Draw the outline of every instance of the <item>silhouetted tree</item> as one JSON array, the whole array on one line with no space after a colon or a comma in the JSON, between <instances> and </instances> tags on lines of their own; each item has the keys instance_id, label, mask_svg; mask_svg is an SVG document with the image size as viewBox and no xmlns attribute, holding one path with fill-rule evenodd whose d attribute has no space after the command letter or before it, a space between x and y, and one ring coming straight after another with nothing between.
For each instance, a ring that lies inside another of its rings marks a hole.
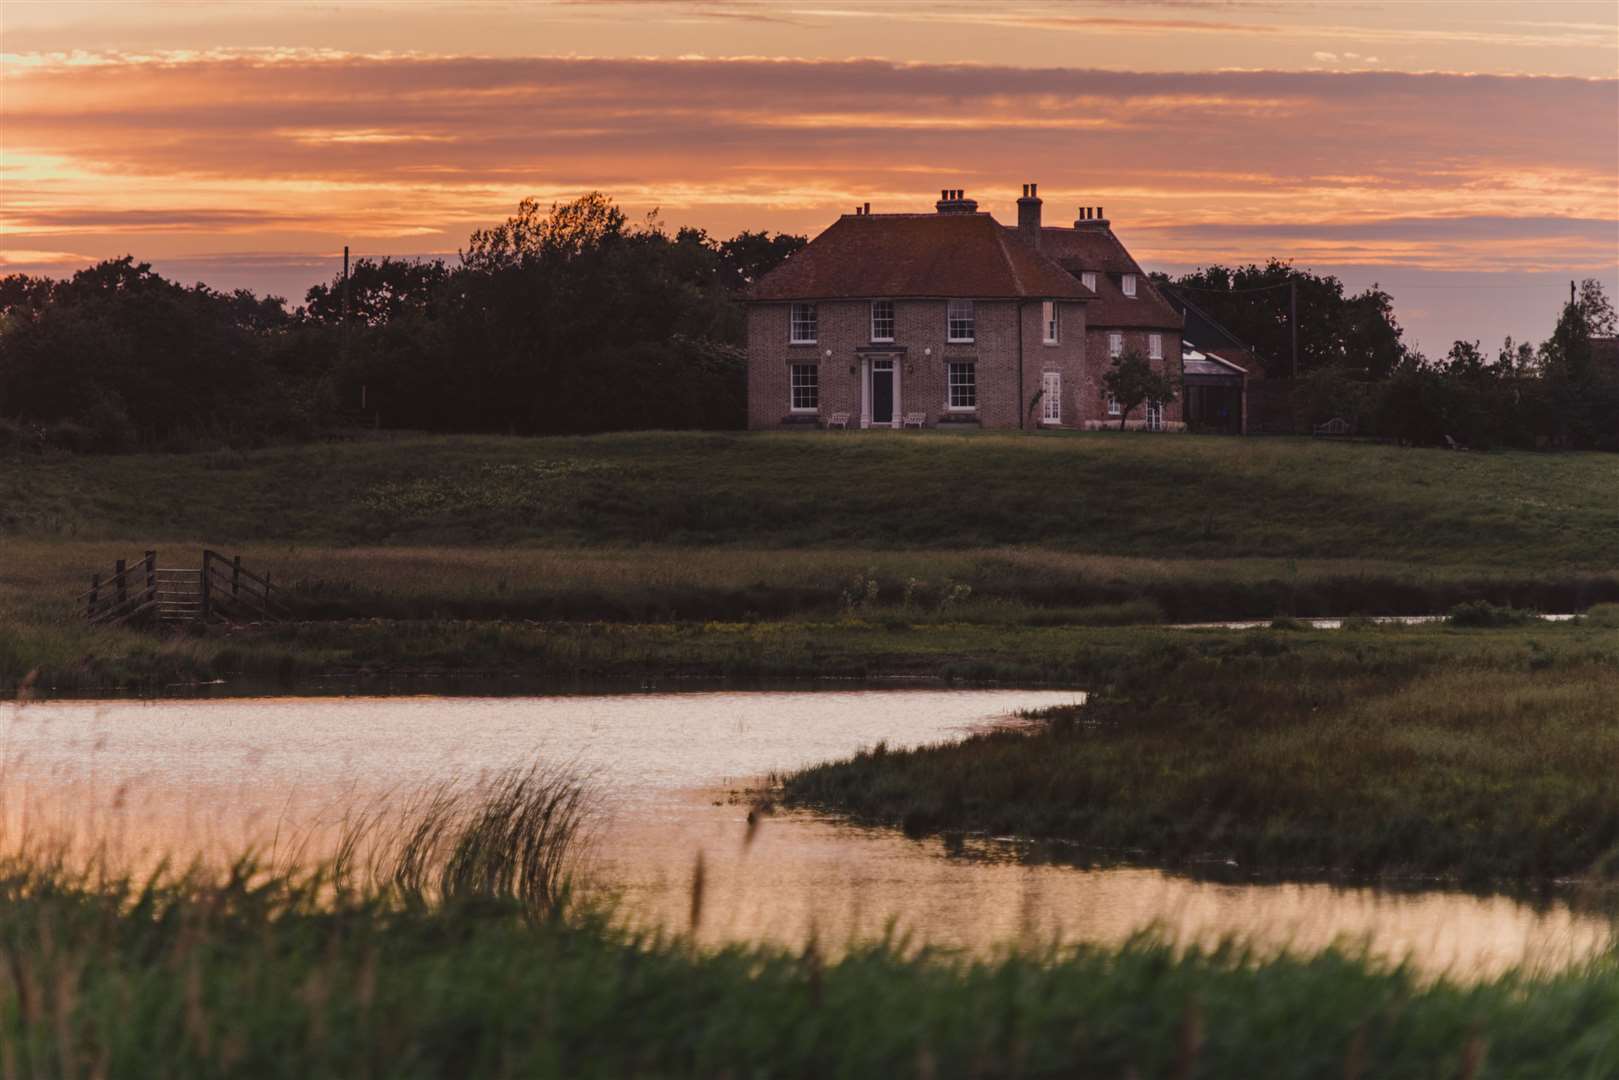
<instances>
[{"instance_id":1,"label":"silhouetted tree","mask_svg":"<svg viewBox=\"0 0 1619 1080\"><path fill-rule=\"evenodd\" d=\"M1171 286L1185 288L1193 302L1241 340L1254 348L1270 377L1287 377L1293 374L1288 283L1296 286L1300 375L1335 366L1361 379L1378 380L1389 376L1406 356L1400 329L1393 313L1392 297L1376 285L1356 295L1347 295L1338 277L1317 275L1273 258L1265 264L1232 268L1216 265L1174 278L1155 273L1155 279Z\"/></svg>"}]
</instances>

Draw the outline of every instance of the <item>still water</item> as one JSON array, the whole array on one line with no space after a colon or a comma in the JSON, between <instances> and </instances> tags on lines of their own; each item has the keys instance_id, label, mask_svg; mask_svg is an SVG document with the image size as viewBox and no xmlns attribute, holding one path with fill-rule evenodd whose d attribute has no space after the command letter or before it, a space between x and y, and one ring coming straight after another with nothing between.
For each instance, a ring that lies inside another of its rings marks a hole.
<instances>
[{"instance_id":1,"label":"still water","mask_svg":"<svg viewBox=\"0 0 1619 1080\"><path fill-rule=\"evenodd\" d=\"M1082 695L1051 691L885 690L878 691L732 692L504 698L271 698L174 701L59 701L6 707L0 714L0 794L7 833L96 835L121 859L148 860L157 853L222 857L250 845L275 854L319 835L346 811L447 778L472 777L541 759L569 764L589 777L598 807L590 876L617 895L625 918L645 926L685 929L691 916L691 881L700 855L705 883L700 936L707 941L768 940L797 946L813 936L825 946L893 932L921 942L986 951L1014 942L1117 942L1152 924L1184 943L1212 943L1234 934L1260 947L1312 950L1346 937L1385 957L1410 960L1426 972L1479 976L1517 964L1559 967L1605 947L1613 922L1557 902L1539 906L1449 891L1410 893L1323 885L1215 884L1147 869L1082 870L990 855L951 857L937 840L914 840L805 813L777 813L749 831L747 802L731 795L775 772L827 760L885 740L893 748L955 738L1023 709L1076 702Z\"/></svg>"}]
</instances>

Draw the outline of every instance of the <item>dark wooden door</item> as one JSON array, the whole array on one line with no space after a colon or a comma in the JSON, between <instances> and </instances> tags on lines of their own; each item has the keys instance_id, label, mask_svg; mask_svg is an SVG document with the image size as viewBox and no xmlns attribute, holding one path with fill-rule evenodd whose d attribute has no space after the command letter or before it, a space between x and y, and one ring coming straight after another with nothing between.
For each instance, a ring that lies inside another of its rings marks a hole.
<instances>
[{"instance_id":1,"label":"dark wooden door","mask_svg":"<svg viewBox=\"0 0 1619 1080\"><path fill-rule=\"evenodd\" d=\"M891 424L894 417L894 374L891 363L878 362L872 373L872 423L877 424Z\"/></svg>"}]
</instances>

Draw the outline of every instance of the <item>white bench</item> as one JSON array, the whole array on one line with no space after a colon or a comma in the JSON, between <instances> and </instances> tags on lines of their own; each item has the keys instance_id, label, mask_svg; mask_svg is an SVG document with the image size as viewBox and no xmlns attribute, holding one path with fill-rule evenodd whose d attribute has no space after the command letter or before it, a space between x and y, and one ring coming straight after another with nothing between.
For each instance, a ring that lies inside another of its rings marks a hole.
<instances>
[{"instance_id":1,"label":"white bench","mask_svg":"<svg viewBox=\"0 0 1619 1080\"><path fill-rule=\"evenodd\" d=\"M902 428L907 428L914 427L918 429L924 428L926 424L926 412L910 412L903 415Z\"/></svg>"},{"instance_id":2,"label":"white bench","mask_svg":"<svg viewBox=\"0 0 1619 1080\"><path fill-rule=\"evenodd\" d=\"M846 412L833 412L827 419L826 426L828 430L834 428L847 429L850 417L850 413Z\"/></svg>"}]
</instances>

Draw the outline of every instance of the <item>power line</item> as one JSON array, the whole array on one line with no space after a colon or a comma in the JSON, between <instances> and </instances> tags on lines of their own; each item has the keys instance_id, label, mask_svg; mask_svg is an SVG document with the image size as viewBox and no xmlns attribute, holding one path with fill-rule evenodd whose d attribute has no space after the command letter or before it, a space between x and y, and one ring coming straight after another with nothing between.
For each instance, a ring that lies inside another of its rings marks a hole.
<instances>
[{"instance_id":1,"label":"power line","mask_svg":"<svg viewBox=\"0 0 1619 1080\"><path fill-rule=\"evenodd\" d=\"M1261 292L1290 288L1291 284L1286 282L1274 285L1244 288L1218 289L1185 285L1171 282L1167 286L1172 289L1202 292L1221 295Z\"/></svg>"}]
</instances>

